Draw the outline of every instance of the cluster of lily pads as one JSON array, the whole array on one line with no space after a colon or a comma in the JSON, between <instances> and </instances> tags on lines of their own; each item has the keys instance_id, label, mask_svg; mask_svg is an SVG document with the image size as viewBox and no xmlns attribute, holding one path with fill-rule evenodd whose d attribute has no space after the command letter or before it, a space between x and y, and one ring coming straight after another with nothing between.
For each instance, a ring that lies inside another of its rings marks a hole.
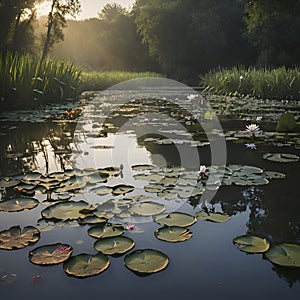
<instances>
[{"instance_id":1,"label":"cluster of lily pads","mask_svg":"<svg viewBox=\"0 0 300 300\"><path fill-rule=\"evenodd\" d=\"M183 242L193 237L189 227L199 220L217 222L224 222L230 219L229 215L201 210L193 216L182 212L167 212L164 204L144 196L124 196L135 190L135 186L125 185L107 186L107 181L112 177L119 175L121 168L113 167L98 169L70 170L44 175L36 172L14 177L5 177L0 180L0 187L7 189L13 189L22 195L20 197L4 199L0 203L0 211L15 212L35 208L40 202L32 196L36 193L42 193L47 195L46 202L52 204L41 211L42 218L38 222L37 227L29 226L22 228L15 226L0 232L0 249L10 250L21 249L37 242L40 238L41 232L50 230L59 224L67 224L86 225L90 226L87 231L88 235L96 239L94 247L98 255L82 254L72 256L73 250L72 246L61 243L41 246L30 251L29 258L32 263L40 265L47 265L63 263L63 269L67 274L81 278L96 275L106 270L110 264L110 256L119 256L125 254L134 248L135 242L130 238L123 235L128 229L124 223L113 222L114 218L123 221L130 217L150 217L162 227L155 230L154 235L157 239L166 242ZM283 173L267 171L252 166L234 165L229 165L225 167L213 166L207 170L207 176L201 176L198 172L185 170L181 168L160 168L150 165L133 165L132 169L136 180L148 181L144 188L146 192L167 200L175 198L187 199L192 196L200 195L207 189L216 189L223 185L258 185L267 184L270 179L286 177ZM124 256L124 265L133 272L143 274L151 274L165 269L169 263L169 259L167 255L157 250L151 249L138 249ZM88 189L99 197L110 194L116 197L101 203L91 204L82 200L78 201L70 200L71 193L78 190Z\"/></svg>"},{"instance_id":2,"label":"cluster of lily pads","mask_svg":"<svg viewBox=\"0 0 300 300\"><path fill-rule=\"evenodd\" d=\"M255 236L249 235L243 235L237 237L233 239L233 243L238 245L238 249L244 252L253 254L254 253L262 253L266 259L277 265L288 267L300 267L300 246L296 244L282 243L284 244L271 244L266 239Z\"/></svg>"}]
</instances>

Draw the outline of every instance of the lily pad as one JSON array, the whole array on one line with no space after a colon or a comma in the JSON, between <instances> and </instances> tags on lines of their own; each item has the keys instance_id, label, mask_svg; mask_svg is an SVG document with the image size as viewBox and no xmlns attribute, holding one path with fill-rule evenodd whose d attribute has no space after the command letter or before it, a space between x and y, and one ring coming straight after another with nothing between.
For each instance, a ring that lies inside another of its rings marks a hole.
<instances>
[{"instance_id":1,"label":"lily pad","mask_svg":"<svg viewBox=\"0 0 300 300\"><path fill-rule=\"evenodd\" d=\"M166 209L165 205L158 203L149 201L149 202L136 203L131 206L130 211L131 211L136 214L144 216L151 216L156 215L161 213Z\"/></svg>"},{"instance_id":2,"label":"lily pad","mask_svg":"<svg viewBox=\"0 0 300 300\"><path fill-rule=\"evenodd\" d=\"M134 187L129 185L121 185L123 184L115 186L114 185L112 193L116 195L119 195L129 193L133 191L134 189Z\"/></svg>"},{"instance_id":3,"label":"lily pad","mask_svg":"<svg viewBox=\"0 0 300 300\"><path fill-rule=\"evenodd\" d=\"M97 275L103 272L109 267L110 263L109 258L105 255L101 253L99 253L95 255L84 254L80 254L72 257L64 263L63 268L66 274L77 277L82 278L93 276Z\"/></svg>"},{"instance_id":4,"label":"lily pad","mask_svg":"<svg viewBox=\"0 0 300 300\"><path fill-rule=\"evenodd\" d=\"M25 210L29 210L35 208L39 203L39 201L33 198L25 197L23 198L13 198L1 201L0 204L0 211L11 212L16 212Z\"/></svg>"},{"instance_id":5,"label":"lily pad","mask_svg":"<svg viewBox=\"0 0 300 300\"><path fill-rule=\"evenodd\" d=\"M20 181L18 180L16 180L12 178L7 177L9 178L1 178L0 181L0 188L8 188L18 185Z\"/></svg>"},{"instance_id":6,"label":"lily pad","mask_svg":"<svg viewBox=\"0 0 300 300\"><path fill-rule=\"evenodd\" d=\"M156 230L154 234L158 239L169 242L182 242L187 240L191 238L192 237L192 233L189 229L175 226L171 226L169 227L163 227Z\"/></svg>"},{"instance_id":7,"label":"lily pad","mask_svg":"<svg viewBox=\"0 0 300 300\"><path fill-rule=\"evenodd\" d=\"M167 267L169 263L169 259L168 256L161 252L156 250L149 249L145 249L143 250L137 250L132 253L128 254L124 259L125 266L132 271L135 272L143 274L150 274L158 272L163 270Z\"/></svg>"},{"instance_id":8,"label":"lily pad","mask_svg":"<svg viewBox=\"0 0 300 300\"><path fill-rule=\"evenodd\" d=\"M155 218L155 222L161 225L170 226L184 227L188 227L194 224L197 220L196 218L188 214L183 213L179 212L173 212L164 217L159 217Z\"/></svg>"},{"instance_id":9,"label":"lily pad","mask_svg":"<svg viewBox=\"0 0 300 300\"><path fill-rule=\"evenodd\" d=\"M24 248L29 245L37 242L40 238L40 232L37 228L30 226L25 227L22 231L20 227L21 226L14 226L7 230L5 230L0 232L0 249L11 250L16 249L20 249Z\"/></svg>"},{"instance_id":10,"label":"lily pad","mask_svg":"<svg viewBox=\"0 0 300 300\"><path fill-rule=\"evenodd\" d=\"M296 154L282 153L267 153L263 155L263 159L265 159L274 162L286 163L287 162L295 162L299 160L299 156L295 155Z\"/></svg>"},{"instance_id":11,"label":"lily pad","mask_svg":"<svg viewBox=\"0 0 300 300\"><path fill-rule=\"evenodd\" d=\"M93 192L97 194L98 195L104 195L111 194L113 190L113 188L105 186L101 186L96 188L91 189L91 192Z\"/></svg>"},{"instance_id":12,"label":"lily pad","mask_svg":"<svg viewBox=\"0 0 300 300\"><path fill-rule=\"evenodd\" d=\"M130 250L134 247L135 244L133 240L127 237L121 236L116 236L118 237L113 237L103 238L94 243L94 247L97 251L101 252L104 254L108 255L123 254Z\"/></svg>"},{"instance_id":13,"label":"lily pad","mask_svg":"<svg viewBox=\"0 0 300 300\"><path fill-rule=\"evenodd\" d=\"M268 241L259 237L250 235L243 235L233 239L233 242L238 245L239 250L244 252L251 253L263 253L267 251L269 249L270 245Z\"/></svg>"},{"instance_id":14,"label":"lily pad","mask_svg":"<svg viewBox=\"0 0 300 300\"><path fill-rule=\"evenodd\" d=\"M42 216L47 219L68 220L75 220L80 218L84 219L84 218L92 215L92 213L90 214L85 214L85 213L84 209L89 209L90 205L87 202L83 201L64 201L50 206L45 209L41 212Z\"/></svg>"},{"instance_id":15,"label":"lily pad","mask_svg":"<svg viewBox=\"0 0 300 300\"><path fill-rule=\"evenodd\" d=\"M300 246L296 244L291 244L283 243L285 244L276 245L272 245L268 251L264 254L267 259L273 263L281 266L292 267L300 267Z\"/></svg>"},{"instance_id":16,"label":"lily pad","mask_svg":"<svg viewBox=\"0 0 300 300\"><path fill-rule=\"evenodd\" d=\"M198 220L201 220L214 222L221 223L227 221L231 218L229 215L220 213L207 213L203 211L200 211L196 213L195 216Z\"/></svg>"},{"instance_id":17,"label":"lily pad","mask_svg":"<svg viewBox=\"0 0 300 300\"><path fill-rule=\"evenodd\" d=\"M88 230L88 234L92 237L97 238L102 238L119 236L123 234L125 230L123 226L118 224L113 224L107 223L105 224L95 225Z\"/></svg>"},{"instance_id":18,"label":"lily pad","mask_svg":"<svg viewBox=\"0 0 300 300\"><path fill-rule=\"evenodd\" d=\"M155 166L151 165L144 164L140 165L134 165L131 167L133 171L143 171L155 169Z\"/></svg>"},{"instance_id":19,"label":"lily pad","mask_svg":"<svg viewBox=\"0 0 300 300\"><path fill-rule=\"evenodd\" d=\"M58 264L63 262L67 260L71 255L73 251L72 247L66 244L56 243L58 244L54 244L42 246L30 251L29 256L30 261L34 264L41 265L49 265Z\"/></svg>"},{"instance_id":20,"label":"lily pad","mask_svg":"<svg viewBox=\"0 0 300 300\"><path fill-rule=\"evenodd\" d=\"M7 286L5 285L9 285L16 281L17 277L17 275L15 274L6 274L2 276L0 280L0 282L1 284Z\"/></svg>"}]
</instances>

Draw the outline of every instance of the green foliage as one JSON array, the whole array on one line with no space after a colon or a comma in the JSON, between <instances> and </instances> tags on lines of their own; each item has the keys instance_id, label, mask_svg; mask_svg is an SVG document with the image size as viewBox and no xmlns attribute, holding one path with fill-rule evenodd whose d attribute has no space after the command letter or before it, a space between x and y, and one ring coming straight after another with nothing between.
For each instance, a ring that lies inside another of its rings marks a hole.
<instances>
[{"instance_id":1,"label":"green foliage","mask_svg":"<svg viewBox=\"0 0 300 300\"><path fill-rule=\"evenodd\" d=\"M242 38L241 29L243 25L243 10L235 0L225 1L213 1L203 0L199 1L189 0L185 1L177 0L150 0L145 2L140 1L135 4L137 30L143 36L143 42L148 45L150 55L157 59L160 64L169 77L182 80L194 77L201 72L205 72L214 67L221 65L229 65L241 63L248 54L249 45Z\"/></svg>"},{"instance_id":2,"label":"green foliage","mask_svg":"<svg viewBox=\"0 0 300 300\"><path fill-rule=\"evenodd\" d=\"M276 69L266 68L259 68L251 67L247 68L243 67L235 67L231 69L224 69L216 71L212 71L201 77L201 87L216 94L245 96L249 96L266 99L291 99L300 100L300 69L296 67L288 69L289 68L281 67Z\"/></svg>"},{"instance_id":3,"label":"green foliage","mask_svg":"<svg viewBox=\"0 0 300 300\"><path fill-rule=\"evenodd\" d=\"M288 66L293 66L300 63L300 59L298 50L300 45L300 41L298 37L295 33L300 31L300 21L299 17L300 9L300 2L296 0L279 1L269 0L258 0L254 1L245 1L244 10L246 15L245 20L247 31L246 35L249 40L259 51L258 58L258 63L264 65L270 65L279 66L283 65Z\"/></svg>"},{"instance_id":4,"label":"green foliage","mask_svg":"<svg viewBox=\"0 0 300 300\"><path fill-rule=\"evenodd\" d=\"M27 54L23 55L8 53L6 55L2 54L0 62L0 91L1 105L0 109L21 108L31 107L52 102L61 102L76 96L76 88L79 83L80 71L71 64L59 59L54 59L48 58L42 61Z\"/></svg>"},{"instance_id":5,"label":"green foliage","mask_svg":"<svg viewBox=\"0 0 300 300\"><path fill-rule=\"evenodd\" d=\"M56 42L63 40L64 36L63 32L63 28L66 27L66 18L68 15L74 17L80 11L81 5L80 0L51 0L51 9L48 16L47 23L47 31L42 37L43 51L42 56L42 60L45 59L48 53Z\"/></svg>"},{"instance_id":6,"label":"green foliage","mask_svg":"<svg viewBox=\"0 0 300 300\"><path fill-rule=\"evenodd\" d=\"M281 132L291 132L294 128L296 125L296 123L294 115L291 113L287 113L289 112L282 114L280 118L277 123L276 130L276 131Z\"/></svg>"},{"instance_id":7,"label":"green foliage","mask_svg":"<svg viewBox=\"0 0 300 300\"><path fill-rule=\"evenodd\" d=\"M130 72L114 71L108 72L82 72L80 84L79 89L80 92L84 91L95 90L103 90L108 88L116 84L120 83L124 81L138 78L153 77L162 77L163 75L157 73L149 72L145 72L141 73L137 72Z\"/></svg>"}]
</instances>

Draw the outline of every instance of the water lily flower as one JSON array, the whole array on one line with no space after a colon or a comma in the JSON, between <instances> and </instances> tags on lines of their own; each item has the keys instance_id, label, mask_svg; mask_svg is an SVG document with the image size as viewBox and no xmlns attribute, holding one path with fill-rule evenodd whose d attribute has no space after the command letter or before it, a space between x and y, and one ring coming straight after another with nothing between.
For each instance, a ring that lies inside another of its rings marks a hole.
<instances>
[{"instance_id":1,"label":"water lily flower","mask_svg":"<svg viewBox=\"0 0 300 300\"><path fill-rule=\"evenodd\" d=\"M40 282L44 280L42 279L44 279L42 275L35 275L37 276L33 276L32 279L32 283L35 284Z\"/></svg>"},{"instance_id":2,"label":"water lily flower","mask_svg":"<svg viewBox=\"0 0 300 300\"><path fill-rule=\"evenodd\" d=\"M251 124L246 126L246 131L249 132L254 133L260 131L260 129L258 125L256 124Z\"/></svg>"},{"instance_id":3,"label":"water lily flower","mask_svg":"<svg viewBox=\"0 0 300 300\"><path fill-rule=\"evenodd\" d=\"M71 251L71 247L59 246L57 249L57 251L60 251L64 253Z\"/></svg>"},{"instance_id":4,"label":"water lily flower","mask_svg":"<svg viewBox=\"0 0 300 300\"><path fill-rule=\"evenodd\" d=\"M204 176L205 175L206 177L208 170L205 165L201 165L199 169L199 174L200 176Z\"/></svg>"},{"instance_id":5,"label":"water lily flower","mask_svg":"<svg viewBox=\"0 0 300 300\"><path fill-rule=\"evenodd\" d=\"M247 143L245 144L246 148L253 150L256 150L257 148L256 144L252 143Z\"/></svg>"},{"instance_id":6,"label":"water lily flower","mask_svg":"<svg viewBox=\"0 0 300 300\"><path fill-rule=\"evenodd\" d=\"M136 228L137 227L133 224L130 224L126 225L126 230L129 230L134 231Z\"/></svg>"},{"instance_id":7,"label":"water lily flower","mask_svg":"<svg viewBox=\"0 0 300 300\"><path fill-rule=\"evenodd\" d=\"M257 116L256 118L256 122L257 120L258 122L262 120L262 116Z\"/></svg>"},{"instance_id":8,"label":"water lily flower","mask_svg":"<svg viewBox=\"0 0 300 300\"><path fill-rule=\"evenodd\" d=\"M199 96L195 94L191 94L187 96L188 101L189 100L193 100Z\"/></svg>"}]
</instances>

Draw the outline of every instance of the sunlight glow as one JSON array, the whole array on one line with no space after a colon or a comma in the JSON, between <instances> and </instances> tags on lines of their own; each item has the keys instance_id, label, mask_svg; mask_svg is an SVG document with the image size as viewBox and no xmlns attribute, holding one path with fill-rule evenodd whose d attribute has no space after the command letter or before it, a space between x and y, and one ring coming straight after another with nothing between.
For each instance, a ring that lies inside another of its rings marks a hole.
<instances>
[{"instance_id":1,"label":"sunlight glow","mask_svg":"<svg viewBox=\"0 0 300 300\"><path fill-rule=\"evenodd\" d=\"M37 12L37 16L39 17L43 16L48 15L48 14L50 10L50 3L48 2L42 2L44 3L36 4L35 3L35 7Z\"/></svg>"}]
</instances>

